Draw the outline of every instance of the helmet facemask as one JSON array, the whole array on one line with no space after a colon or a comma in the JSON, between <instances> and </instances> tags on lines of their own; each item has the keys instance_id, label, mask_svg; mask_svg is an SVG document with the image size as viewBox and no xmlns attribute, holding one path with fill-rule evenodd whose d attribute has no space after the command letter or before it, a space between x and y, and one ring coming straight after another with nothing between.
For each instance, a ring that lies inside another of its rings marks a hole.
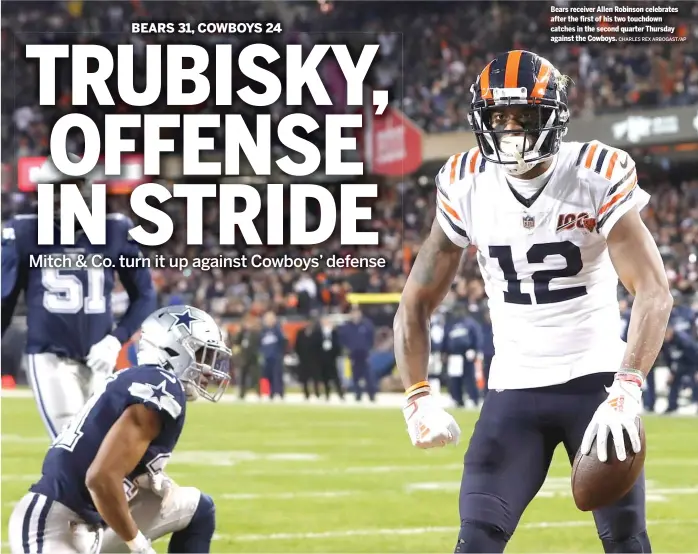
<instances>
[{"instance_id":1,"label":"helmet facemask","mask_svg":"<svg viewBox=\"0 0 698 554\"><path fill-rule=\"evenodd\" d=\"M190 335L182 344L191 357L192 363L177 376L184 386L188 399L192 400L201 397L213 402L219 401L226 389L230 381L230 366L232 351L220 342L204 342Z\"/></svg>"},{"instance_id":2,"label":"helmet facemask","mask_svg":"<svg viewBox=\"0 0 698 554\"><path fill-rule=\"evenodd\" d=\"M549 159L558 152L561 140L566 133L569 114L566 104L559 101L551 102L545 99L528 99L526 87L519 89L493 89L493 99L483 99L475 102L468 117L482 155L488 161L504 166L505 171L512 175L520 175L529 171L537 165ZM502 123L496 120L497 113L517 107L521 112L516 114L515 119L522 128L505 130L506 120Z\"/></svg>"}]
</instances>

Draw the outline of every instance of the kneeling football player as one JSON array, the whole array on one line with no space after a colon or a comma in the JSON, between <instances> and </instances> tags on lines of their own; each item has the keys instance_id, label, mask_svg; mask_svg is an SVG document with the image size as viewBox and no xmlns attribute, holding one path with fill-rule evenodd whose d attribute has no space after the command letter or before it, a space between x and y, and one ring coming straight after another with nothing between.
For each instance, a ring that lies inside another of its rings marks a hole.
<instances>
[{"instance_id":1,"label":"kneeling football player","mask_svg":"<svg viewBox=\"0 0 698 554\"><path fill-rule=\"evenodd\" d=\"M215 402L219 400L229 381L230 350L225 344L221 330L209 314L192 306L171 306L154 312L143 322L139 343L138 366L113 374L55 439L44 459L41 478L19 502L11 515L9 526L10 547L13 554L33 552L50 554L116 552L155 554L150 541L171 533L168 551L187 553L209 552L215 526L215 508L212 498L193 487L179 487L165 475L164 469L179 439L185 421L186 401L202 397Z\"/></svg>"}]
</instances>

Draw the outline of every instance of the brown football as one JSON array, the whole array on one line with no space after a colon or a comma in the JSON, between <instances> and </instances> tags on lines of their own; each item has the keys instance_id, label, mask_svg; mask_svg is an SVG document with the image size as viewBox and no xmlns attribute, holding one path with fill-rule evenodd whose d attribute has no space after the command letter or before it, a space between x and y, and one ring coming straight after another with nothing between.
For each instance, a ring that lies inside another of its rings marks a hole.
<instances>
[{"instance_id":1,"label":"brown football","mask_svg":"<svg viewBox=\"0 0 698 554\"><path fill-rule=\"evenodd\" d=\"M644 428L639 416L636 421L642 445L641 452L634 454L627 434L624 430L624 437L627 456L625 461L621 462L617 459L612 438L609 434L607 462L603 463L598 460L596 449L596 440L594 440L590 454L583 456L578 450L573 464L571 481L573 497L577 508L583 511L591 511L615 503L628 493L635 483L642 470L644 464L646 451L646 442Z\"/></svg>"}]
</instances>

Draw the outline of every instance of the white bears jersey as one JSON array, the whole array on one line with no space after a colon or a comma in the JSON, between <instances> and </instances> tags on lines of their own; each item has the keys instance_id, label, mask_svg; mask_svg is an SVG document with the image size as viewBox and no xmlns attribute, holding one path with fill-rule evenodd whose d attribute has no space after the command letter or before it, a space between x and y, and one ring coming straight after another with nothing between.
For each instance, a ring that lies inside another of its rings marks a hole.
<instances>
[{"instance_id":1,"label":"white bears jersey","mask_svg":"<svg viewBox=\"0 0 698 554\"><path fill-rule=\"evenodd\" d=\"M451 157L437 176L437 219L448 237L460 247L475 246L489 301L495 348L488 385L491 390L533 388L559 384L590 373L618 371L626 346L620 337L620 312L617 297L618 277L608 254L606 237L620 217L635 206L640 209L648 203L649 195L638 186L634 160L625 152L594 141L589 143L562 143L549 181L529 207L521 203L511 191L502 167L484 160L477 148Z\"/></svg>"}]
</instances>

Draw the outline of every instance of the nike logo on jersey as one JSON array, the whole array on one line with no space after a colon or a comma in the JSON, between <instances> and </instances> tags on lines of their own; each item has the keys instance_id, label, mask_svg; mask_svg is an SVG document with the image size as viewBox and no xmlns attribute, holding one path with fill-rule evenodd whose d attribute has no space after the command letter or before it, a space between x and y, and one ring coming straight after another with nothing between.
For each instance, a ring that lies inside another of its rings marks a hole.
<instances>
[{"instance_id":1,"label":"nike logo on jersey","mask_svg":"<svg viewBox=\"0 0 698 554\"><path fill-rule=\"evenodd\" d=\"M596 218L590 217L588 213L583 212L578 214L570 213L572 214L560 214L558 217L556 232L559 232L563 230L570 230L575 228L584 229L590 232L594 230L596 226Z\"/></svg>"},{"instance_id":2,"label":"nike logo on jersey","mask_svg":"<svg viewBox=\"0 0 698 554\"><path fill-rule=\"evenodd\" d=\"M622 162L619 163L620 167L624 169L628 166L629 157L627 153L626 154Z\"/></svg>"}]
</instances>

